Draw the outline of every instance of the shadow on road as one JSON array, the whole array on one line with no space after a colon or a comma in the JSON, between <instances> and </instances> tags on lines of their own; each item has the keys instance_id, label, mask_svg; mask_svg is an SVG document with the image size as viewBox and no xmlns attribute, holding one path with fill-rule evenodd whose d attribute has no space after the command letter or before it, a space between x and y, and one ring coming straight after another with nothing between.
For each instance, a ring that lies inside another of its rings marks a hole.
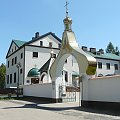
<instances>
[{"instance_id":1,"label":"shadow on road","mask_svg":"<svg viewBox=\"0 0 120 120\"><path fill-rule=\"evenodd\" d=\"M40 101L39 99L39 101L36 99L32 100L34 99L31 99L27 100L29 99L25 99L21 101L23 101L32 102L29 104L20 104L23 106L13 107L6 107L2 109L12 109L16 108L14 109L19 108L26 108L39 109L53 111L61 111L70 110L81 111L91 113L102 114L106 115L104 114L109 115L116 116L120 116L120 114L119 110L113 110L105 109L91 108L84 108L77 106L79 107L74 106L76 107L72 106L72 108L70 105L70 107L67 105L67 108L66 106L61 106L57 107L56 104L54 107L54 103L50 103L49 101ZM44 105L49 103L53 105L51 106ZM67 104L69 104L67 103L66 103Z\"/></svg>"}]
</instances>

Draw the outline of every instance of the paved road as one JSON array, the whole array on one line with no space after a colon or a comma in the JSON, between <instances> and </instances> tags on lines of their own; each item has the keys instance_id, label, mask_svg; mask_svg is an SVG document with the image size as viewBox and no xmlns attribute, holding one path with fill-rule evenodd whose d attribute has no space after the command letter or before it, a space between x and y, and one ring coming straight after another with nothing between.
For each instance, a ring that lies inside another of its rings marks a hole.
<instances>
[{"instance_id":1,"label":"paved road","mask_svg":"<svg viewBox=\"0 0 120 120\"><path fill-rule=\"evenodd\" d=\"M31 102L14 100L5 101L0 101L0 120L120 120L120 115L118 111L114 113L109 111L104 111L88 109L85 109L78 107L78 103L66 103L48 104L39 104Z\"/></svg>"}]
</instances>

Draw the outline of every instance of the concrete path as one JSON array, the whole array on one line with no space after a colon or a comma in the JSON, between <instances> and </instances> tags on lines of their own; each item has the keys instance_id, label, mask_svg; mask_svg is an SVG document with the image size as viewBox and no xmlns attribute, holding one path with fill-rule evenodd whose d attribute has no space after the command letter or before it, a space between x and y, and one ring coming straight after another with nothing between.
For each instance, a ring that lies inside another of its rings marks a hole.
<instances>
[{"instance_id":1,"label":"concrete path","mask_svg":"<svg viewBox=\"0 0 120 120\"><path fill-rule=\"evenodd\" d=\"M104 111L88 109L84 109L77 106L80 104L76 103L64 103L46 104L38 104L31 102L16 100L8 100L6 101L0 101L0 120L120 120L119 111L115 112L115 113L108 111Z\"/></svg>"}]
</instances>

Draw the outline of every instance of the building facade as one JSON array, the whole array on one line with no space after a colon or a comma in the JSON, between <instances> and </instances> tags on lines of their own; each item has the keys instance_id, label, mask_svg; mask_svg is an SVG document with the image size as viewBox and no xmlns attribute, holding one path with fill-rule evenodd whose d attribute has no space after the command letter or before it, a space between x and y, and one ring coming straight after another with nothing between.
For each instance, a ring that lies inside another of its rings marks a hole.
<instances>
[{"instance_id":1,"label":"building facade","mask_svg":"<svg viewBox=\"0 0 120 120\"><path fill-rule=\"evenodd\" d=\"M42 72L44 72L45 73L47 71L40 71L41 68L48 62L51 57L51 51L53 51L54 57L55 58L59 52L61 45L61 41L55 34L50 32L44 35L40 36L39 35L38 31L32 39L32 40L28 42L17 40L12 40L11 44L6 57L6 88L12 87L16 87L18 83L18 81L20 86L29 84L42 83L43 76L40 76L44 74ZM69 65L72 65L72 57L70 56L65 62L64 68L63 69L63 73L62 73L65 77L66 82L69 84L73 83L72 82L72 72L71 67L73 67ZM46 76L44 75L44 82L51 82L50 77L47 72ZM17 65L20 64L19 68L18 69ZM69 77L69 82L68 80ZM51 64L50 62L49 64Z\"/></svg>"},{"instance_id":2,"label":"building facade","mask_svg":"<svg viewBox=\"0 0 120 120\"><path fill-rule=\"evenodd\" d=\"M52 83L49 73L49 70L52 63L58 54L61 46L61 39L57 37L54 33L50 32L41 36L39 36L39 32L35 33L35 37L33 37L31 41L27 42L18 40L12 40L10 47L6 56L6 88L15 87L17 87L17 83L20 86L32 84ZM90 50L87 50L87 47L83 46L82 48L83 50L91 55L96 58L97 62L97 68L96 73L94 77L109 76L113 75L120 74L120 56L115 55L110 53L105 53L102 51L98 51L97 52L95 48L90 48ZM66 60L61 75L61 79L66 82L64 83L69 86L70 85L78 86L78 83L76 82L79 78L79 74L80 72L78 68L78 65L74 57L70 55Z\"/></svg>"}]
</instances>

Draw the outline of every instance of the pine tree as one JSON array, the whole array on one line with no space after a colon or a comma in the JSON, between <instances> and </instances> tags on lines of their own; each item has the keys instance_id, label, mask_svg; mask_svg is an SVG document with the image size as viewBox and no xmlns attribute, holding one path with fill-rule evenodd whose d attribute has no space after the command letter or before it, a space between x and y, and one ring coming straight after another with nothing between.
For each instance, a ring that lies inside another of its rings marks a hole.
<instances>
[{"instance_id":1,"label":"pine tree","mask_svg":"<svg viewBox=\"0 0 120 120\"><path fill-rule=\"evenodd\" d=\"M119 50L117 46L116 46L115 50L115 54L118 55L119 55Z\"/></svg>"},{"instance_id":2,"label":"pine tree","mask_svg":"<svg viewBox=\"0 0 120 120\"><path fill-rule=\"evenodd\" d=\"M110 41L106 49L106 53L112 53L118 55L119 55L120 51L119 53L119 48L116 46L115 48L114 46Z\"/></svg>"},{"instance_id":3,"label":"pine tree","mask_svg":"<svg viewBox=\"0 0 120 120\"><path fill-rule=\"evenodd\" d=\"M107 47L106 52L107 53L111 53L115 54L115 49L112 43L110 41Z\"/></svg>"}]
</instances>

